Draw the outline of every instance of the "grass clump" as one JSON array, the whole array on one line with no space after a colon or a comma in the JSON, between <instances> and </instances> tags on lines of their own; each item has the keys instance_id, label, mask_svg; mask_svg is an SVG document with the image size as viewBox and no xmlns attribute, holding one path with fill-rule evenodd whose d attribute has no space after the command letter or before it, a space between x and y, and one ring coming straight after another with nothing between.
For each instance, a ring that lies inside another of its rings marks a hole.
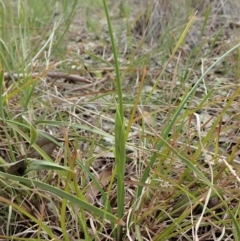
<instances>
[{"instance_id":1,"label":"grass clump","mask_svg":"<svg viewBox=\"0 0 240 241\"><path fill-rule=\"evenodd\" d=\"M238 98L240 90L237 83L238 75L238 53L239 45L236 41L237 22L219 8L217 12L213 12L214 5L206 7L197 1L183 1L182 18L177 15L175 3L167 4L163 13L158 4L162 1L153 1L142 9L137 9L138 4L128 1L113 4L109 1L70 1L60 0L54 6L47 1L17 1L1 2L1 32L0 59L1 63L0 88L1 157L0 186L1 190L0 201L1 206L0 239L49 240L233 240L238 240L240 236L239 222L238 161ZM160 14L167 14L167 21L160 23L155 18ZM233 39L225 39L230 30ZM200 35L194 40L193 30ZM119 7L120 15L114 14ZM193 14L197 8L200 15Z\"/></svg>"}]
</instances>

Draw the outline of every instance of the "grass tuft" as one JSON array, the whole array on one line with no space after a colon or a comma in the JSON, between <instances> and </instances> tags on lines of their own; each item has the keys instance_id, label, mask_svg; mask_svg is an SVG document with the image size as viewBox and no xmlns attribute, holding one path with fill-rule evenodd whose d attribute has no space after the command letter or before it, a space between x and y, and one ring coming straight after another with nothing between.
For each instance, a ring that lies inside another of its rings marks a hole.
<instances>
[{"instance_id":1,"label":"grass tuft","mask_svg":"<svg viewBox=\"0 0 240 241\"><path fill-rule=\"evenodd\" d=\"M214 1L207 5L202 1L182 1L178 4L164 0L140 1L94 1L60 0L53 4L47 0L37 1L8 0L0 2L0 90L1 94L0 101L0 239L10 240L162 240L240 240L239 217L239 98L239 63L238 18L236 9L240 9L238 0L228 1L219 5Z\"/></svg>"}]
</instances>

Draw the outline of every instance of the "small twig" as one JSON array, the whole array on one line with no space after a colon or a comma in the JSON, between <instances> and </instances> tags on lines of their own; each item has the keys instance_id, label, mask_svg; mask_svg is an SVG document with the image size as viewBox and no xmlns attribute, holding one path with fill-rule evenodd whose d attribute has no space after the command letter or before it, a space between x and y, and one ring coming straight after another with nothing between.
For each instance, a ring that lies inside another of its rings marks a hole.
<instances>
[{"instance_id":1,"label":"small twig","mask_svg":"<svg viewBox=\"0 0 240 241\"><path fill-rule=\"evenodd\" d=\"M34 73L30 74L33 78L40 77L60 78L65 78L67 80L78 81L86 83L92 83L92 81L87 79L84 77L77 75L73 74L69 74L61 72L49 72L45 74L38 73ZM16 80L21 79L29 75L20 74L15 74L17 73L12 74L8 73L4 73L4 79L6 80L10 80L12 79Z\"/></svg>"},{"instance_id":2,"label":"small twig","mask_svg":"<svg viewBox=\"0 0 240 241\"><path fill-rule=\"evenodd\" d=\"M95 87L95 86L105 82L108 80L109 80L109 76L105 76L102 80L97 81L97 82L85 85L78 87L72 89L71 91L76 91L83 90L87 89L91 87Z\"/></svg>"}]
</instances>

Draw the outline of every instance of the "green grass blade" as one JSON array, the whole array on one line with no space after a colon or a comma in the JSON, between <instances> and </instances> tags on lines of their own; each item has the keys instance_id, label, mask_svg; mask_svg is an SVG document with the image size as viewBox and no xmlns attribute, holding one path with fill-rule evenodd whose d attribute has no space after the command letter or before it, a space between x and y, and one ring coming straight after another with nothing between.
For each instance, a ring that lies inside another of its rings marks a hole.
<instances>
[{"instance_id":1,"label":"green grass blade","mask_svg":"<svg viewBox=\"0 0 240 241\"><path fill-rule=\"evenodd\" d=\"M75 196L68 193L57 188L39 181L32 180L27 178L16 176L1 172L0 171L0 176L5 178L19 182L20 182L26 185L31 186L33 185L51 193L53 193L58 196L62 198L64 198L71 202L88 211L94 213L92 214L97 215L103 217L104 217L108 220L116 224L124 224L122 220L119 219L115 216L110 213L109 213L86 202L82 200L81 200Z\"/></svg>"},{"instance_id":2,"label":"green grass blade","mask_svg":"<svg viewBox=\"0 0 240 241\"><path fill-rule=\"evenodd\" d=\"M118 97L118 101L119 105L116 107L115 126L115 154L117 173L117 194L118 214L118 218L122 218L124 214L124 197L125 189L123 179L124 181L125 168L126 158L125 141L126 143L125 133L124 110L122 92L122 85L120 75L119 65L117 51L115 43L113 34L113 30L107 5L106 0L103 0L104 9L107 20L112 49L113 50L115 70L116 76L116 84ZM119 225L117 228L117 239L118 241L122 240L122 227Z\"/></svg>"}]
</instances>

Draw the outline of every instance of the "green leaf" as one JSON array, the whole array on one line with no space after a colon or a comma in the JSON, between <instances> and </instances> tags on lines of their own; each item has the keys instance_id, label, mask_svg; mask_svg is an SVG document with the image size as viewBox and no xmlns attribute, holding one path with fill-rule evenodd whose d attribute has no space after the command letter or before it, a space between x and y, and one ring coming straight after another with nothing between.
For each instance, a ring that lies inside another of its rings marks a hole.
<instances>
[{"instance_id":1,"label":"green leaf","mask_svg":"<svg viewBox=\"0 0 240 241\"><path fill-rule=\"evenodd\" d=\"M56 170L69 171L73 173L74 173L69 167L63 166L60 165L52 162L41 160L31 160L30 162L29 160L30 167L24 172L27 173L34 170Z\"/></svg>"},{"instance_id":2,"label":"green leaf","mask_svg":"<svg viewBox=\"0 0 240 241\"><path fill-rule=\"evenodd\" d=\"M39 181L32 180L22 177L12 175L2 172L0 172L0 177L3 177L7 179L20 182L23 184L40 188L43 190L47 191L67 200L92 213L99 216L104 217L108 220L115 223L116 224L121 225L125 225L125 224L122 220L117 218L117 217L110 213L100 209L82 200L75 196L50 185L43 183Z\"/></svg>"}]
</instances>

